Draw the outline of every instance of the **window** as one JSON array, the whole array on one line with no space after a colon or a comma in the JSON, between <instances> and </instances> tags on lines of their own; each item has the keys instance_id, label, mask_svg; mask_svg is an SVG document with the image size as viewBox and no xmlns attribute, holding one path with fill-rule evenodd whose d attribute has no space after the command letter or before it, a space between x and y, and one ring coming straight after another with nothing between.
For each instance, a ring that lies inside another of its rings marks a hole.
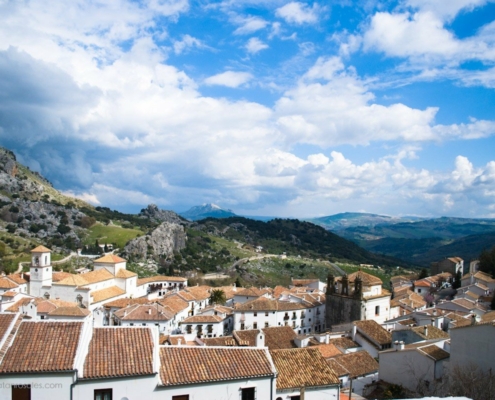
<instances>
[{"instance_id":1,"label":"window","mask_svg":"<svg viewBox=\"0 0 495 400\"><path fill-rule=\"evenodd\" d=\"M265 316L268 316L269 314L267 310L265 313Z\"/></svg>"},{"instance_id":2,"label":"window","mask_svg":"<svg viewBox=\"0 0 495 400\"><path fill-rule=\"evenodd\" d=\"M241 400L255 400L256 398L256 388L252 387L250 388L242 388L241 391Z\"/></svg>"},{"instance_id":3,"label":"window","mask_svg":"<svg viewBox=\"0 0 495 400\"><path fill-rule=\"evenodd\" d=\"M245 325L246 324L242 323L240 325L240 330L244 330L245 329Z\"/></svg>"},{"instance_id":4,"label":"window","mask_svg":"<svg viewBox=\"0 0 495 400\"><path fill-rule=\"evenodd\" d=\"M269 327L269 323L267 322L265 322L265 326L264 324L265 328L267 328Z\"/></svg>"},{"instance_id":5,"label":"window","mask_svg":"<svg viewBox=\"0 0 495 400\"><path fill-rule=\"evenodd\" d=\"M253 315L255 318L257 316L257 312L254 312Z\"/></svg>"},{"instance_id":6,"label":"window","mask_svg":"<svg viewBox=\"0 0 495 400\"><path fill-rule=\"evenodd\" d=\"M380 306L376 306L375 309L375 314L377 317L380 313Z\"/></svg>"},{"instance_id":7,"label":"window","mask_svg":"<svg viewBox=\"0 0 495 400\"><path fill-rule=\"evenodd\" d=\"M31 400L31 386L30 384L27 384L23 385L12 385L11 389L12 391L12 400Z\"/></svg>"},{"instance_id":8,"label":"window","mask_svg":"<svg viewBox=\"0 0 495 400\"><path fill-rule=\"evenodd\" d=\"M253 325L253 329L257 329L257 322L254 322Z\"/></svg>"},{"instance_id":9,"label":"window","mask_svg":"<svg viewBox=\"0 0 495 400\"><path fill-rule=\"evenodd\" d=\"M175 395L177 396L172 396L172 400L189 400L189 395Z\"/></svg>"},{"instance_id":10,"label":"window","mask_svg":"<svg viewBox=\"0 0 495 400\"><path fill-rule=\"evenodd\" d=\"M94 400L112 400L112 389L97 389L95 390L94 391Z\"/></svg>"}]
</instances>

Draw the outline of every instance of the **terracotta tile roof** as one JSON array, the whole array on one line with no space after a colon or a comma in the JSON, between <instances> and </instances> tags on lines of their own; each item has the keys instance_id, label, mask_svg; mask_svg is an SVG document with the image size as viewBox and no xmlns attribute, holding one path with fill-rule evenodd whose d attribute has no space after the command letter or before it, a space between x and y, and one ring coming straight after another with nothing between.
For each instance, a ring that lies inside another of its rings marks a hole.
<instances>
[{"instance_id":1,"label":"terracotta tile roof","mask_svg":"<svg viewBox=\"0 0 495 400\"><path fill-rule=\"evenodd\" d=\"M124 262L126 262L126 260L116 255L112 254L106 254L106 255L102 257L95 260L94 259L94 263L110 263L114 264Z\"/></svg>"},{"instance_id":2,"label":"terracotta tile roof","mask_svg":"<svg viewBox=\"0 0 495 400\"><path fill-rule=\"evenodd\" d=\"M338 362L344 368L349 371L351 378L362 376L377 372L379 368L377 361L366 351L359 351L357 352L349 353L334 357L334 360Z\"/></svg>"},{"instance_id":3,"label":"terracotta tile roof","mask_svg":"<svg viewBox=\"0 0 495 400\"><path fill-rule=\"evenodd\" d=\"M83 322L27 322L25 321L21 323L14 340L11 346L8 350L0 367L0 373L17 373L70 371L74 369L74 364L77 348L83 325Z\"/></svg>"},{"instance_id":4,"label":"terracotta tile roof","mask_svg":"<svg viewBox=\"0 0 495 400\"><path fill-rule=\"evenodd\" d=\"M236 340L239 346L246 346L251 347L256 346L256 338L259 332L258 328L253 330L238 330L233 332L233 336Z\"/></svg>"},{"instance_id":5,"label":"terracotta tile roof","mask_svg":"<svg viewBox=\"0 0 495 400\"><path fill-rule=\"evenodd\" d=\"M220 316L216 315L195 315L184 319L181 323L182 324L195 324L210 323L208 324L215 323L219 323L223 321L225 319Z\"/></svg>"},{"instance_id":6,"label":"terracotta tile roof","mask_svg":"<svg viewBox=\"0 0 495 400\"><path fill-rule=\"evenodd\" d=\"M272 358L278 373L276 385L277 390L294 389L304 387L314 387L340 384L339 380L336 374L329 365L317 349L311 348L303 348L299 349L284 349L271 351Z\"/></svg>"},{"instance_id":7,"label":"terracotta tile roof","mask_svg":"<svg viewBox=\"0 0 495 400\"><path fill-rule=\"evenodd\" d=\"M212 290L212 287L205 285L201 285L203 286L197 286L187 287L183 290L191 294L195 297L196 298L194 299L199 301L208 299L211 295L210 291Z\"/></svg>"},{"instance_id":8,"label":"terracotta tile roof","mask_svg":"<svg viewBox=\"0 0 495 400\"><path fill-rule=\"evenodd\" d=\"M122 289L117 286L112 286L107 288L98 290L91 292L90 296L94 297L93 298L93 303L96 303L110 299L117 296L126 294L126 292Z\"/></svg>"},{"instance_id":9,"label":"terracotta tile roof","mask_svg":"<svg viewBox=\"0 0 495 400\"><path fill-rule=\"evenodd\" d=\"M11 274L7 275L7 277L19 285L27 283L27 280L23 278L23 274L19 273L13 273L15 274Z\"/></svg>"},{"instance_id":10,"label":"terracotta tile roof","mask_svg":"<svg viewBox=\"0 0 495 400\"><path fill-rule=\"evenodd\" d=\"M330 344L322 344L314 346L314 348L318 349L324 358L328 358L343 354L341 350L339 350L334 344L328 343Z\"/></svg>"},{"instance_id":11,"label":"terracotta tile roof","mask_svg":"<svg viewBox=\"0 0 495 400\"><path fill-rule=\"evenodd\" d=\"M168 337L168 341L170 345L179 345L179 340L182 345L186 344L186 340L184 336L182 335L178 335L174 336L170 336Z\"/></svg>"},{"instance_id":12,"label":"terracotta tile roof","mask_svg":"<svg viewBox=\"0 0 495 400\"><path fill-rule=\"evenodd\" d=\"M351 348L357 348L361 346L348 337L343 337L341 338L330 339L330 343L333 344L339 348L345 350Z\"/></svg>"},{"instance_id":13,"label":"terracotta tile roof","mask_svg":"<svg viewBox=\"0 0 495 400\"><path fill-rule=\"evenodd\" d=\"M86 359L84 365L83 375L85 379L91 379L148 375L153 374L153 338L150 329L146 328L129 328L125 327L111 328L95 328L93 334Z\"/></svg>"},{"instance_id":14,"label":"terracotta tile roof","mask_svg":"<svg viewBox=\"0 0 495 400\"><path fill-rule=\"evenodd\" d=\"M367 273L363 271L358 271L348 275L348 279L350 283L354 283L355 279L359 276L362 280L363 286L382 285L382 282L383 283L381 279L371 274Z\"/></svg>"},{"instance_id":15,"label":"terracotta tile roof","mask_svg":"<svg viewBox=\"0 0 495 400\"><path fill-rule=\"evenodd\" d=\"M125 279L134 277L138 276L137 274L131 271L129 271L125 269L120 269L115 276L117 278L121 278Z\"/></svg>"},{"instance_id":16,"label":"terracotta tile roof","mask_svg":"<svg viewBox=\"0 0 495 400\"><path fill-rule=\"evenodd\" d=\"M67 272L59 271L53 271L52 276L52 282L59 282L65 279L66 278L71 277L73 274Z\"/></svg>"},{"instance_id":17,"label":"terracotta tile roof","mask_svg":"<svg viewBox=\"0 0 495 400\"><path fill-rule=\"evenodd\" d=\"M174 318L174 313L167 307L165 307L158 303L151 304L135 304L125 308L119 310L114 313L115 316L122 320L129 321L168 321Z\"/></svg>"},{"instance_id":18,"label":"terracotta tile roof","mask_svg":"<svg viewBox=\"0 0 495 400\"><path fill-rule=\"evenodd\" d=\"M237 293L237 292L241 289L236 287L231 285L232 286L226 286L216 287L213 289L218 289L224 291L227 300L228 300L232 299Z\"/></svg>"},{"instance_id":19,"label":"terracotta tile roof","mask_svg":"<svg viewBox=\"0 0 495 400\"><path fill-rule=\"evenodd\" d=\"M160 377L163 386L183 385L206 382L213 382L275 376L267 350L252 348L228 347L216 347L202 346L198 347L178 346L165 346L160 348Z\"/></svg>"},{"instance_id":20,"label":"terracotta tile roof","mask_svg":"<svg viewBox=\"0 0 495 400\"><path fill-rule=\"evenodd\" d=\"M10 289L17 288L19 285L17 283L6 277L0 277L0 288L3 289Z\"/></svg>"},{"instance_id":21,"label":"terracotta tile roof","mask_svg":"<svg viewBox=\"0 0 495 400\"><path fill-rule=\"evenodd\" d=\"M189 308L189 303L181 298L179 295L175 294L168 296L158 301L163 305L169 307L174 313L178 313L188 308Z\"/></svg>"},{"instance_id":22,"label":"terracotta tile roof","mask_svg":"<svg viewBox=\"0 0 495 400\"><path fill-rule=\"evenodd\" d=\"M334 358L330 358L326 360L328 364L338 377L342 377L348 375L350 375L350 372Z\"/></svg>"},{"instance_id":23,"label":"terracotta tile roof","mask_svg":"<svg viewBox=\"0 0 495 400\"><path fill-rule=\"evenodd\" d=\"M298 310L307 308L303 304L295 302L282 301L263 297L259 297L259 298L248 301L244 303L238 303L235 305L235 309L241 311L287 311Z\"/></svg>"},{"instance_id":24,"label":"terracotta tile roof","mask_svg":"<svg viewBox=\"0 0 495 400\"><path fill-rule=\"evenodd\" d=\"M412 326L416 325L416 321L414 319L410 318L403 320L397 322L401 325L408 326Z\"/></svg>"},{"instance_id":25,"label":"terracotta tile roof","mask_svg":"<svg viewBox=\"0 0 495 400\"><path fill-rule=\"evenodd\" d=\"M59 307L48 313L48 315L53 316L57 316L86 317L92 313L87 309L84 309L80 307Z\"/></svg>"},{"instance_id":26,"label":"terracotta tile roof","mask_svg":"<svg viewBox=\"0 0 495 400\"><path fill-rule=\"evenodd\" d=\"M270 288L261 288L252 287L248 288L244 288L240 290L236 293L236 295L241 296L255 297L259 297L264 295L267 294L271 294L273 290Z\"/></svg>"},{"instance_id":27,"label":"terracotta tile roof","mask_svg":"<svg viewBox=\"0 0 495 400\"><path fill-rule=\"evenodd\" d=\"M289 292L289 289L285 287L281 286L276 286L273 290L273 294L274 298L279 298L283 293L288 292Z\"/></svg>"},{"instance_id":28,"label":"terracotta tile roof","mask_svg":"<svg viewBox=\"0 0 495 400\"><path fill-rule=\"evenodd\" d=\"M177 282L186 282L187 278L171 276L151 276L153 277L149 277L138 279L137 284L138 287L147 283L162 282L166 281Z\"/></svg>"},{"instance_id":29,"label":"terracotta tile roof","mask_svg":"<svg viewBox=\"0 0 495 400\"><path fill-rule=\"evenodd\" d=\"M145 297L146 298L122 298L105 303L104 306L106 308L123 308L136 304L145 304L154 302L150 300Z\"/></svg>"},{"instance_id":30,"label":"terracotta tile roof","mask_svg":"<svg viewBox=\"0 0 495 400\"><path fill-rule=\"evenodd\" d=\"M68 302L61 300L55 299L47 300L43 298L37 298L33 301L37 308L37 313L49 313L55 310L59 307L77 307L77 303L73 302Z\"/></svg>"},{"instance_id":31,"label":"terracotta tile roof","mask_svg":"<svg viewBox=\"0 0 495 400\"><path fill-rule=\"evenodd\" d=\"M421 337L426 340L437 339L445 339L450 338L448 334L442 330L433 326L427 325L429 326L419 326L411 328L412 332L413 331Z\"/></svg>"},{"instance_id":32,"label":"terracotta tile roof","mask_svg":"<svg viewBox=\"0 0 495 400\"><path fill-rule=\"evenodd\" d=\"M302 294L291 294L291 297L298 298L302 300L303 300L303 304L307 306L317 306L325 304L325 300L326 298L324 294L304 293L300 293Z\"/></svg>"},{"instance_id":33,"label":"terracotta tile roof","mask_svg":"<svg viewBox=\"0 0 495 400\"><path fill-rule=\"evenodd\" d=\"M481 321L484 322L491 322L495 321L495 311L490 311L483 315L482 314Z\"/></svg>"},{"instance_id":34,"label":"terracotta tile roof","mask_svg":"<svg viewBox=\"0 0 495 400\"><path fill-rule=\"evenodd\" d=\"M44 246L40 245L41 246L38 246L32 250L30 251L33 253L47 252L51 252L51 250Z\"/></svg>"},{"instance_id":35,"label":"terracotta tile roof","mask_svg":"<svg viewBox=\"0 0 495 400\"><path fill-rule=\"evenodd\" d=\"M111 279L114 279L114 275L104 268L93 271L83 274L71 274L67 277L53 284L56 285L79 286L83 286L94 283L100 282Z\"/></svg>"},{"instance_id":36,"label":"terracotta tile roof","mask_svg":"<svg viewBox=\"0 0 495 400\"><path fill-rule=\"evenodd\" d=\"M206 338L202 339L203 343L207 346L236 346L237 344L233 337L231 336L222 336L224 337L210 338Z\"/></svg>"},{"instance_id":37,"label":"terracotta tile roof","mask_svg":"<svg viewBox=\"0 0 495 400\"><path fill-rule=\"evenodd\" d=\"M0 296L5 297L14 297L18 295L19 295L19 293L14 291L8 291L6 292L5 292Z\"/></svg>"},{"instance_id":38,"label":"terracotta tile roof","mask_svg":"<svg viewBox=\"0 0 495 400\"><path fill-rule=\"evenodd\" d=\"M29 303L32 299L28 298L22 298L6 309L6 311L11 312L15 312L13 313L19 312L20 307Z\"/></svg>"},{"instance_id":39,"label":"terracotta tile roof","mask_svg":"<svg viewBox=\"0 0 495 400\"><path fill-rule=\"evenodd\" d=\"M374 320L367 320L365 321L355 321L353 325L356 325L358 331L380 345L384 345L392 343L392 336L390 332L389 332Z\"/></svg>"},{"instance_id":40,"label":"terracotta tile roof","mask_svg":"<svg viewBox=\"0 0 495 400\"><path fill-rule=\"evenodd\" d=\"M431 344L431 345L419 348L418 351L419 351L434 359L435 361L439 361L450 357L450 354L444 350L433 344Z\"/></svg>"},{"instance_id":41,"label":"terracotta tile roof","mask_svg":"<svg viewBox=\"0 0 495 400\"><path fill-rule=\"evenodd\" d=\"M191 293L180 290L182 291L180 291L176 293L175 294L180 297L185 301L188 302L192 302L196 301L196 297Z\"/></svg>"},{"instance_id":42,"label":"terracotta tile roof","mask_svg":"<svg viewBox=\"0 0 495 400\"><path fill-rule=\"evenodd\" d=\"M201 310L201 314L208 312L213 312L215 311L224 314L229 315L233 314L233 308L216 304L212 305L207 306Z\"/></svg>"},{"instance_id":43,"label":"terracotta tile roof","mask_svg":"<svg viewBox=\"0 0 495 400\"><path fill-rule=\"evenodd\" d=\"M8 313L1 313L0 316L0 340L1 342L3 338L8 332L8 330L12 323L18 316L18 314Z\"/></svg>"},{"instance_id":44,"label":"terracotta tile roof","mask_svg":"<svg viewBox=\"0 0 495 400\"><path fill-rule=\"evenodd\" d=\"M278 327L273 327L263 328L262 330L265 335L265 345L269 350L284 349L295 348L296 346L294 342L296 335L295 331L289 326L282 326Z\"/></svg>"}]
</instances>

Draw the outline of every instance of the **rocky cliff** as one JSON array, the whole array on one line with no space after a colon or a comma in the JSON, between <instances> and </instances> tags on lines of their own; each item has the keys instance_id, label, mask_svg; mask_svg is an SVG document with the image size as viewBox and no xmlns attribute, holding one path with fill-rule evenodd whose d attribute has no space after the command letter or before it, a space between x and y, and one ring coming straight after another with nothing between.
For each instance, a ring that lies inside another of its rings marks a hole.
<instances>
[{"instance_id":1,"label":"rocky cliff","mask_svg":"<svg viewBox=\"0 0 495 400\"><path fill-rule=\"evenodd\" d=\"M190 223L181 217L176 213L172 211L164 210L159 209L157 205L153 204L149 204L146 208L141 210L138 216L144 218L148 218L156 222L167 222L179 224L184 223Z\"/></svg>"},{"instance_id":2,"label":"rocky cliff","mask_svg":"<svg viewBox=\"0 0 495 400\"><path fill-rule=\"evenodd\" d=\"M154 256L168 256L186 247L187 236L183 226L176 223L164 222L150 233L132 240L125 246L124 251L126 255L136 257L140 259L145 259Z\"/></svg>"}]
</instances>

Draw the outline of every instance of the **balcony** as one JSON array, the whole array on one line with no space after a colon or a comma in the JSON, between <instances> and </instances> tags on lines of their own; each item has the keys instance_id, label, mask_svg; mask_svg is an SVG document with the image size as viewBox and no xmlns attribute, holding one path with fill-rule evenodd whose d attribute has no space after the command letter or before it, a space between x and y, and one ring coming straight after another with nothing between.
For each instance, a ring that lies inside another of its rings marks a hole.
<instances>
[{"instance_id":1,"label":"balcony","mask_svg":"<svg viewBox=\"0 0 495 400\"><path fill-rule=\"evenodd\" d=\"M288 321L290 319L289 315L285 315L283 319L285 320L283 321Z\"/></svg>"},{"instance_id":2,"label":"balcony","mask_svg":"<svg viewBox=\"0 0 495 400\"><path fill-rule=\"evenodd\" d=\"M303 319L307 316L306 315L303 311L303 313L301 313L301 319Z\"/></svg>"}]
</instances>

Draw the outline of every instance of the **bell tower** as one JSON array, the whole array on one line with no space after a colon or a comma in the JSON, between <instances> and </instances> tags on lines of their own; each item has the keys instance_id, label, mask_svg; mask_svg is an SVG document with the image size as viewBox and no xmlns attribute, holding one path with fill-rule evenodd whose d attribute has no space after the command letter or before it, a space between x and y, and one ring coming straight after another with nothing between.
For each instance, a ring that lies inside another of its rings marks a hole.
<instances>
[{"instance_id":1,"label":"bell tower","mask_svg":"<svg viewBox=\"0 0 495 400\"><path fill-rule=\"evenodd\" d=\"M41 297L46 292L46 288L52 287L52 277L51 254L51 250L43 246L39 246L31 251L30 282L30 287L29 291L32 296ZM41 288L45 288L43 293Z\"/></svg>"}]
</instances>

